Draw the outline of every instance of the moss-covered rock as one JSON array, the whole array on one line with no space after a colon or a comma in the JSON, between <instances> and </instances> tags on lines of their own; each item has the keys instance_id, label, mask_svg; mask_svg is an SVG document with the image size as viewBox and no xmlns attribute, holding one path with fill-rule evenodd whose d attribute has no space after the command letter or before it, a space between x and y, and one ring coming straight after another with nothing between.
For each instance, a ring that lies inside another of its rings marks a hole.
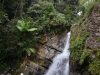
<instances>
[{"instance_id":1,"label":"moss-covered rock","mask_svg":"<svg viewBox=\"0 0 100 75\"><path fill-rule=\"evenodd\" d=\"M84 16L80 21L80 22L71 28L72 35L71 36L71 43L70 41L71 45L70 48L71 54L70 59L71 61L70 60L71 64L71 68L77 67L72 71L76 71L80 72L80 74L88 75L92 74L90 75L100 75L100 59L99 61L100 57L100 18L99 20L100 16L99 10L100 8L100 4L99 4L97 5L96 5L93 7L91 12L89 16L85 16L84 14Z\"/></svg>"},{"instance_id":2,"label":"moss-covered rock","mask_svg":"<svg viewBox=\"0 0 100 75\"><path fill-rule=\"evenodd\" d=\"M71 35L71 44L70 49L72 54L71 55L71 59L73 59L73 61L78 61L81 59L79 58L83 58L80 56L82 56L85 51L86 50L84 44L85 46L85 41L88 36L89 36L89 32L86 25L88 24L83 24L87 22L87 20L84 21L80 21L83 23L80 23L72 27L71 30L72 34ZM77 57L75 58L72 57ZM84 49L84 50L83 51L83 49Z\"/></svg>"}]
</instances>

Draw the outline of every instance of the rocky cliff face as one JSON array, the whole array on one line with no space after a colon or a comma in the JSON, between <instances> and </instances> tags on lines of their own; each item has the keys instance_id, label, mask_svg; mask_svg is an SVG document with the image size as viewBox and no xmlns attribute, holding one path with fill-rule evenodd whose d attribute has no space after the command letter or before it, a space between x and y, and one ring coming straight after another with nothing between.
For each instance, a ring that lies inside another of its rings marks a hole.
<instances>
[{"instance_id":1,"label":"rocky cliff face","mask_svg":"<svg viewBox=\"0 0 100 75\"><path fill-rule=\"evenodd\" d=\"M44 35L39 41L36 46L37 50L37 52L29 57L23 62L18 70L15 71L17 72L13 71L15 73L11 75L20 75L22 73L25 75L44 75L44 74L48 69L50 65L51 64L54 57L58 54L62 52L64 47L66 38L65 37L67 33L67 31L64 32L60 34L48 36L46 35L47 36Z\"/></svg>"},{"instance_id":2,"label":"rocky cliff face","mask_svg":"<svg viewBox=\"0 0 100 75\"><path fill-rule=\"evenodd\" d=\"M75 72L76 74L76 75L80 74L78 75L100 75L100 59L99 61L100 57L100 4L96 5L91 9L91 10L88 16L86 15L83 17L79 23L72 27L71 32L72 30L71 43L71 48L70 46L71 52L71 56L70 58L71 62L70 60L71 64L71 72Z\"/></svg>"}]
</instances>

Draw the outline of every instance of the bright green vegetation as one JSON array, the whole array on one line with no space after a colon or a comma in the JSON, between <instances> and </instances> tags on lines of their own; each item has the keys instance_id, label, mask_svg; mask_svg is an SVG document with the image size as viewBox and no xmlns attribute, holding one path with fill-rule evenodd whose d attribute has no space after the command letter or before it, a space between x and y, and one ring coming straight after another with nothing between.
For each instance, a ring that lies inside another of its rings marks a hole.
<instances>
[{"instance_id":1,"label":"bright green vegetation","mask_svg":"<svg viewBox=\"0 0 100 75\"><path fill-rule=\"evenodd\" d=\"M89 32L87 28L83 28L83 26L86 27L85 25L87 25L84 23L88 21L86 20L85 22L81 23L78 24L80 25L76 25L71 28L72 31L73 29L71 36L71 44L70 49L72 53L71 56L71 60L72 58L73 62L79 61L80 65L81 64L85 61L84 60L88 54L88 52L85 47L84 44L85 46L85 41L88 36L89 36ZM74 57L76 58L73 58Z\"/></svg>"},{"instance_id":2,"label":"bright green vegetation","mask_svg":"<svg viewBox=\"0 0 100 75\"><path fill-rule=\"evenodd\" d=\"M20 62L20 58L22 58L26 56L31 56L32 53L36 53L37 52L36 47L37 42L38 44L38 39L43 38L41 37L45 34L48 35L55 34L62 31L61 30L69 29L67 30L69 30L72 24L76 22L77 16L75 12L78 5L78 0L74 0L74 3L73 0L52 0L46 1L38 0L34 0L31 2L33 0L3 0L1 1L0 2L0 70L3 70L10 67L15 67L14 65L19 62Z\"/></svg>"},{"instance_id":3,"label":"bright green vegetation","mask_svg":"<svg viewBox=\"0 0 100 75\"><path fill-rule=\"evenodd\" d=\"M89 67L89 71L91 71L93 75L99 74L98 75L100 74L100 48L95 48L94 50L93 48L93 53L94 57L90 57L91 59Z\"/></svg>"}]
</instances>

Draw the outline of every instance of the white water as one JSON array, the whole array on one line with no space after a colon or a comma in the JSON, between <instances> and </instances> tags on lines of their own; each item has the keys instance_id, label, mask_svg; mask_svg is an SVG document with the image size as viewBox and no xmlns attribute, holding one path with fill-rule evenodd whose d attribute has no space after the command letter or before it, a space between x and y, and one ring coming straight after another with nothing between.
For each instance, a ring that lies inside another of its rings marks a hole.
<instances>
[{"instance_id":1,"label":"white water","mask_svg":"<svg viewBox=\"0 0 100 75\"><path fill-rule=\"evenodd\" d=\"M46 73L45 75L69 75L69 57L70 53L68 49L69 49L69 42L70 36L70 32L68 32L67 35L65 47L62 53L58 55L53 59L53 63L51 65L49 69Z\"/></svg>"}]
</instances>

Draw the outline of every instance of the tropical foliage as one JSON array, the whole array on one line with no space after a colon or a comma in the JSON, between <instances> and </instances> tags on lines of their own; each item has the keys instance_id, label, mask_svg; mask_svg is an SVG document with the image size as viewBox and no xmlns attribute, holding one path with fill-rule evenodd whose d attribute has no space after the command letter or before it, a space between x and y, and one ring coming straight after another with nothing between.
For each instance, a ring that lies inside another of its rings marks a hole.
<instances>
[{"instance_id":1,"label":"tropical foliage","mask_svg":"<svg viewBox=\"0 0 100 75\"><path fill-rule=\"evenodd\" d=\"M48 34L54 34L62 30L68 29L69 30L72 25L76 21L77 17L77 16L76 12L75 12L78 5L78 0L76 0L73 2L72 2L73 0L47 0L44 1L40 0L5 0L1 0L0 3L0 70L2 70L8 67L12 67L15 65L11 63L15 63L18 59L19 61L20 57L22 57L26 55L30 56L32 52L33 53L37 52L35 44L36 45L39 38L41 38L41 35ZM10 63L8 65L8 62L12 62Z\"/></svg>"}]
</instances>

